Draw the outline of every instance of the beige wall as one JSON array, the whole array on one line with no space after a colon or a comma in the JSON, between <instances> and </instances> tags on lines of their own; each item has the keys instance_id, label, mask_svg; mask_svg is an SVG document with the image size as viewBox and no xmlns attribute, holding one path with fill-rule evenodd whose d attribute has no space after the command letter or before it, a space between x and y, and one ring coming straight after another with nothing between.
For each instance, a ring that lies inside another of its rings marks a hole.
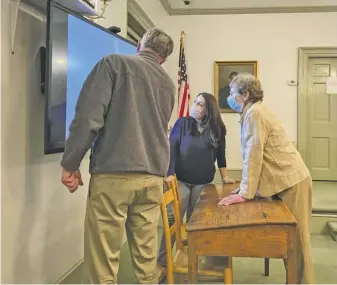
<instances>
[{"instance_id":1,"label":"beige wall","mask_svg":"<svg viewBox=\"0 0 337 285\"><path fill-rule=\"evenodd\" d=\"M86 186L71 196L60 183L60 168L59 163L61 155L44 155L44 98L40 92L39 81L40 76L39 47L45 44L45 22L35 18L22 11L18 13L17 31L15 39L15 54L11 55L10 24L10 0L1 0L1 72L2 76L1 93L1 150L2 154L1 167L1 249L1 283L54 283L68 270L81 260L83 256L83 223L88 181L88 158L83 163L81 168ZM108 9L106 14L107 18L99 21L106 26L116 25L121 27L122 33L126 35L126 0L114 0L113 5Z\"/></svg>"},{"instance_id":2,"label":"beige wall","mask_svg":"<svg viewBox=\"0 0 337 285\"><path fill-rule=\"evenodd\" d=\"M136 0L136 1L142 9L147 15L149 17L156 27L161 28L166 30L167 20L168 22L170 17L167 13L161 4L159 0L150 0L152 1L146 0Z\"/></svg>"},{"instance_id":3,"label":"beige wall","mask_svg":"<svg viewBox=\"0 0 337 285\"><path fill-rule=\"evenodd\" d=\"M332 27L337 27L337 13L310 13L308 14L278 14L256 15L227 15L205 16L172 16L165 19L166 22L162 24L170 35L175 38L176 48L173 55L166 64L166 68L173 80L177 83L177 73L180 31L184 30L186 34L185 41L188 74L190 79L192 97L203 91L214 93L214 81L213 61L259 60L259 76L262 82L265 93L265 102L277 115L282 121L289 136L292 141L297 141L297 86L287 86L288 79L297 79L297 57L298 47L309 46L337 46L337 39L335 31ZM228 129L227 146L228 169L241 169L241 160L239 136L238 114L224 114L223 119ZM173 113L172 122L176 119L176 112Z\"/></svg>"},{"instance_id":4,"label":"beige wall","mask_svg":"<svg viewBox=\"0 0 337 285\"><path fill-rule=\"evenodd\" d=\"M119 35L126 37L127 33L127 1L125 0L113 0L111 4L107 7L104 16L104 18L96 20L95 22L96 22L102 26L107 28L113 26L117 26L121 28L121 31Z\"/></svg>"}]
</instances>

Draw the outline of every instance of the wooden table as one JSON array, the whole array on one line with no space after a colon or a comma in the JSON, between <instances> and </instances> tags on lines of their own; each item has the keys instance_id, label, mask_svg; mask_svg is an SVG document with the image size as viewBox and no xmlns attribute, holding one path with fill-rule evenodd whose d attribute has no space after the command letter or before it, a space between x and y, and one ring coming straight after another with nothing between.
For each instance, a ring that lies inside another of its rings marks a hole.
<instances>
[{"instance_id":1,"label":"wooden table","mask_svg":"<svg viewBox=\"0 0 337 285\"><path fill-rule=\"evenodd\" d=\"M186 227L188 238L188 262L189 266L188 277L190 284L196 284L197 278L197 265L198 256L220 256L243 257L268 258L277 258L285 260L287 275L286 273L287 284L297 284L297 260L296 237L296 220L286 206L281 200L253 200L243 203L227 206L218 206L218 202L224 197L228 196L240 184L211 184L204 187L202 192L191 217Z\"/></svg>"}]
</instances>

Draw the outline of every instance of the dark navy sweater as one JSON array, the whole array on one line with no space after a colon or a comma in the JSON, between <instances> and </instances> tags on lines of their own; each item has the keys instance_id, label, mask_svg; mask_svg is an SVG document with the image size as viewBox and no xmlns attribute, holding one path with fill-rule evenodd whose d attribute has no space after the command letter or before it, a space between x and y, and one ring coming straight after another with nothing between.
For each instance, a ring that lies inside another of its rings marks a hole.
<instances>
[{"instance_id":1,"label":"dark navy sweater","mask_svg":"<svg viewBox=\"0 0 337 285\"><path fill-rule=\"evenodd\" d=\"M196 124L196 120L191 117L184 117L177 120L170 134L170 164L167 176L176 174L178 180L186 183L198 185L207 184L213 181L215 173L215 160L217 160L218 167L221 168L226 167L226 163L225 150L226 146L225 135L225 130L223 130L219 145L216 149L210 145L208 141L208 133L205 129L201 134L197 129Z\"/></svg>"}]
</instances>

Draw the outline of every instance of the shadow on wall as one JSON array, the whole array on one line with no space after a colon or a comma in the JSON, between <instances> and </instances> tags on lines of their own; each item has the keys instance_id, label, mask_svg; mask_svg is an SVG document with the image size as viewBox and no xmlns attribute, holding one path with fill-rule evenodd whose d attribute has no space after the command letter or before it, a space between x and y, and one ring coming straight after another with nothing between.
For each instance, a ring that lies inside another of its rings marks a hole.
<instances>
[{"instance_id":1,"label":"shadow on wall","mask_svg":"<svg viewBox=\"0 0 337 285\"><path fill-rule=\"evenodd\" d=\"M40 116L43 103L43 99L36 85L38 79L37 74L39 63L39 57L35 55L34 60L30 61L31 49L37 49L38 45L29 38L31 34L26 30L36 26L32 21L34 21L21 11L18 11L18 24L15 47L15 53L11 58L11 68L16 70L12 70L12 74L17 73L25 77L17 86L13 87L20 94L27 97L22 99L21 104L27 109L22 113L26 114L25 123L25 132L21 137L25 144L23 145L25 157L24 160L25 170L22 184L24 189L22 189L21 203L22 207L17 209L20 213L18 221L19 223L17 232L15 236L17 240L15 244L19 245L16 251L12 267L14 269L12 273L12 279L14 283L29 283L34 282L34 274L29 275L24 273L30 272L34 272L34 268L41 268L43 264L39 264L39 260L34 258L35 252L34 248L43 248L41 242L35 235L38 224L41 218L40 208L42 204L40 200L44 197L40 195L39 190L41 178L41 170L37 162L42 158L37 151L40 147L42 137L39 128L44 119ZM42 42L44 33L43 33L37 42ZM20 58L27 59L21 61L21 65L17 64ZM25 22L25 32L22 31L22 26ZM41 28L37 27L36 34ZM17 274L17 272L22 272L22 274Z\"/></svg>"},{"instance_id":2,"label":"shadow on wall","mask_svg":"<svg viewBox=\"0 0 337 285\"><path fill-rule=\"evenodd\" d=\"M7 261L2 267L2 283L53 283L70 268L80 260L83 255L82 251L83 237L83 225L86 191L70 196L65 188L60 184L60 154L44 156L44 129L45 99L40 90L40 60L39 49L41 45L45 45L45 23L22 10L19 10L15 42L15 55L10 55L10 34L9 17L5 16L1 21L7 26L2 28L7 34L3 43L7 52L3 58L4 70L9 73L6 77L6 88L2 99L9 110L4 113L6 125L2 130L7 154L3 163L6 175L2 190L8 192L3 196L2 205L6 205L2 210L2 217L7 219L6 228L2 228L2 258ZM2 16L8 11L9 2L1 0L2 8Z\"/></svg>"},{"instance_id":3,"label":"shadow on wall","mask_svg":"<svg viewBox=\"0 0 337 285\"><path fill-rule=\"evenodd\" d=\"M22 183L23 187L20 198L22 207L16 210L20 211L18 222L17 233L15 234L17 247L12 267L13 268L12 279L14 283L34 283L45 278L50 270L52 260L48 246L50 242L52 229L48 228L52 225L55 225L55 218L50 216L55 214L55 207L59 213L64 211L64 202L56 198L61 196L51 190L50 186L43 183L46 179L45 175L48 165L42 165L46 158L43 153L44 135L44 116L45 100L40 91L40 57L39 52L40 44L44 44L44 37L45 35L44 26L32 17L19 10L18 21L18 26L16 38L15 54L11 57L11 68L17 69L17 73L12 70L12 74L16 73L26 77L15 88L20 95L27 97L22 99L21 104L25 105L25 132L22 136L24 144L25 163L25 170ZM50 156L47 163L58 162L60 156ZM32 40L30 31L35 32L34 41ZM22 57L26 60L20 60L20 64L17 63ZM42 196L41 191L46 191ZM44 255L43 259L40 255Z\"/></svg>"}]
</instances>

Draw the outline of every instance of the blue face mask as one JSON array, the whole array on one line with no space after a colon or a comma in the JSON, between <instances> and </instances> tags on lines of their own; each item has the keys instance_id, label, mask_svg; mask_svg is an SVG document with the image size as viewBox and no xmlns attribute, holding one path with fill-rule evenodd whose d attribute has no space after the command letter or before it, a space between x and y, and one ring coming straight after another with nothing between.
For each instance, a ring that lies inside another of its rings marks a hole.
<instances>
[{"instance_id":1,"label":"blue face mask","mask_svg":"<svg viewBox=\"0 0 337 285\"><path fill-rule=\"evenodd\" d=\"M236 100L236 96L238 96L238 94L234 94L236 95L229 95L227 98L227 102L230 108L236 112L241 113L243 109L243 105L242 103L238 103Z\"/></svg>"}]
</instances>

